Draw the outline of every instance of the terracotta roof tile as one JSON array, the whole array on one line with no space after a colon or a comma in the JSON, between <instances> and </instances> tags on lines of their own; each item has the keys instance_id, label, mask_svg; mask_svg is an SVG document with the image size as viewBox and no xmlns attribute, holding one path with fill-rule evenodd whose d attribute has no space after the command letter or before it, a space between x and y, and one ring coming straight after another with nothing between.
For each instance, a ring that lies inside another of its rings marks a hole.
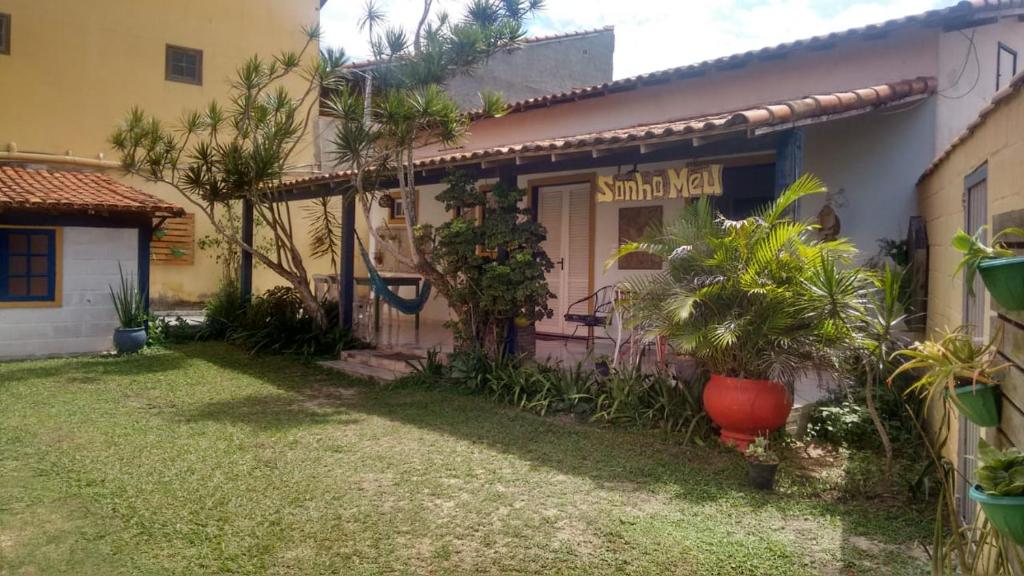
<instances>
[{"instance_id":1,"label":"terracotta roof tile","mask_svg":"<svg viewBox=\"0 0 1024 576\"><path fill-rule=\"evenodd\" d=\"M659 84L673 80L689 78L717 68L727 68L804 49L816 49L828 47L838 41L865 38L918 26L938 25L956 22L960 19L969 18L980 12L1024 9L1024 0L962 0L954 5L869 25L793 41L740 53L625 78L597 85L574 88L570 90L510 103L508 112L512 113L590 97L597 97L633 89L650 84ZM478 111L473 113L474 117L482 116Z\"/></svg>"},{"instance_id":2,"label":"terracotta roof tile","mask_svg":"<svg viewBox=\"0 0 1024 576\"><path fill-rule=\"evenodd\" d=\"M581 150L622 143L642 142L678 138L692 135L696 136L782 125L838 114L865 112L880 106L895 104L907 99L929 96L935 92L938 81L930 77L904 80L874 87L830 94L817 95L758 106L737 111L559 138L545 139L525 143L423 158L416 161L416 168L452 166L486 159ZM350 170L299 179L285 184L285 188L308 185L316 182L345 181L353 175ZM830 102L828 106L819 105L824 101Z\"/></svg>"},{"instance_id":3,"label":"terracotta roof tile","mask_svg":"<svg viewBox=\"0 0 1024 576\"><path fill-rule=\"evenodd\" d=\"M0 166L0 209L11 208L45 211L100 211L145 213L165 215L183 215L185 210L175 205L115 180L101 173L34 169L11 166Z\"/></svg>"}]
</instances>

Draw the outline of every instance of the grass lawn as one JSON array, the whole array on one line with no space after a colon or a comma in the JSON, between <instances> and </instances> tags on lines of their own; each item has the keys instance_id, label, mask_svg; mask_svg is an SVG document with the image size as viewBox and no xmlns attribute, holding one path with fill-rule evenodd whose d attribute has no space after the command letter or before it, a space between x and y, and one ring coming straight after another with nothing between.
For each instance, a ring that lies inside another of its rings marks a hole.
<instances>
[{"instance_id":1,"label":"grass lawn","mask_svg":"<svg viewBox=\"0 0 1024 576\"><path fill-rule=\"evenodd\" d=\"M653 574L720 575L771 574L922 574L925 564L908 554L914 538L928 539L930 526L924 514L910 506L831 502L815 486L787 473L779 495L757 494L746 488L741 458L718 448L682 447L661 432L602 428L534 415L447 390L375 386L283 358L251 358L223 344L201 344L148 352L137 357L52 360L0 364L0 574Z\"/></svg>"}]
</instances>

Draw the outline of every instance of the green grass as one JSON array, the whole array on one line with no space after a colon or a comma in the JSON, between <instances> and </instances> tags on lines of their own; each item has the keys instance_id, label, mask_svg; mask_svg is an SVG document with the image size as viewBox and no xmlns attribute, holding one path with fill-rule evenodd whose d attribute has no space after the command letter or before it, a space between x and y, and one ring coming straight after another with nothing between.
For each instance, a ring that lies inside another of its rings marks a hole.
<instances>
[{"instance_id":1,"label":"green grass","mask_svg":"<svg viewBox=\"0 0 1024 576\"><path fill-rule=\"evenodd\" d=\"M219 343L182 346L132 357L53 360L0 364L0 574L688 574L924 574L923 564L905 554L915 538L928 539L928 521L906 505L880 510L866 504L830 503L791 475L784 476L781 494L756 494L745 487L743 462L735 454L715 448L683 448L661 432L603 428L541 417L442 389L382 388L283 358L253 359Z\"/></svg>"}]
</instances>

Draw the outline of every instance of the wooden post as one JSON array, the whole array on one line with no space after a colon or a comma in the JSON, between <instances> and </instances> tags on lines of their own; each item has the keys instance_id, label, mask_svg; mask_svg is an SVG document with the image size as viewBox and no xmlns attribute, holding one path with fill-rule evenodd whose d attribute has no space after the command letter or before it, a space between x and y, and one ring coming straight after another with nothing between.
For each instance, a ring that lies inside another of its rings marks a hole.
<instances>
[{"instance_id":1,"label":"wooden post","mask_svg":"<svg viewBox=\"0 0 1024 576\"><path fill-rule=\"evenodd\" d=\"M776 151L775 180L775 194L776 198L800 176L803 170L804 146L803 131L797 127L784 133L777 144Z\"/></svg>"},{"instance_id":2,"label":"wooden post","mask_svg":"<svg viewBox=\"0 0 1024 576\"><path fill-rule=\"evenodd\" d=\"M353 326L353 306L355 282L354 277L356 201L354 192L349 193L341 195L341 241L339 259L339 304L340 328L347 330L351 330Z\"/></svg>"},{"instance_id":3,"label":"wooden post","mask_svg":"<svg viewBox=\"0 0 1024 576\"><path fill-rule=\"evenodd\" d=\"M240 276L239 280L241 296L244 302L248 302L251 300L253 288L253 257L251 252L243 250L240 256ZM251 200L247 198L242 201L242 218L241 231L242 241L251 247L253 246L254 228L254 208Z\"/></svg>"},{"instance_id":4,"label":"wooden post","mask_svg":"<svg viewBox=\"0 0 1024 576\"><path fill-rule=\"evenodd\" d=\"M144 221L140 222L138 230L137 276L140 291L143 301L144 308L147 313L150 311L150 246L153 230L153 226L152 219L147 216Z\"/></svg>"}]
</instances>

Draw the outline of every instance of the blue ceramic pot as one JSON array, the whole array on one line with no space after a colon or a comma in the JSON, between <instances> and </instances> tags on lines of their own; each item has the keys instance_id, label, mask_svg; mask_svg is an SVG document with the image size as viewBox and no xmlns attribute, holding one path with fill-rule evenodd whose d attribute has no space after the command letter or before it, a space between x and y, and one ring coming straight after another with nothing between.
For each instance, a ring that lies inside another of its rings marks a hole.
<instances>
[{"instance_id":1,"label":"blue ceramic pot","mask_svg":"<svg viewBox=\"0 0 1024 576\"><path fill-rule=\"evenodd\" d=\"M116 349L119 354L133 353L139 351L144 348L147 340L147 333L143 326L138 328L116 328L113 337L113 342Z\"/></svg>"}]
</instances>

